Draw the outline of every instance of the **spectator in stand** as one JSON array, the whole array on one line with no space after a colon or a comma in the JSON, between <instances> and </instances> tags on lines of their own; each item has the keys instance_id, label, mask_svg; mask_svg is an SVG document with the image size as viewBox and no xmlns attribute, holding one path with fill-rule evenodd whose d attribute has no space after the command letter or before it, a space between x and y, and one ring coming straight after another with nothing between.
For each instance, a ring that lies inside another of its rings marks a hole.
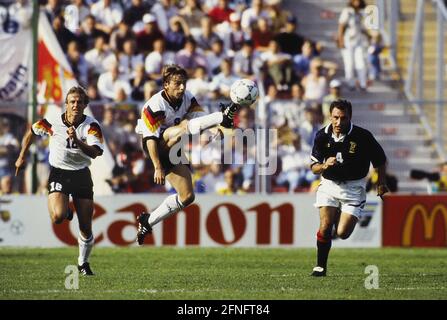
<instances>
[{"instance_id":1,"label":"spectator in stand","mask_svg":"<svg viewBox=\"0 0 447 320\"><path fill-rule=\"evenodd\" d=\"M379 31L374 31L376 32L371 32L370 45L369 43L368 52L369 74L369 79L374 80L379 80L381 72L381 67L380 54L384 47L382 41L381 35Z\"/></svg>"},{"instance_id":2,"label":"spectator in stand","mask_svg":"<svg viewBox=\"0 0 447 320\"><path fill-rule=\"evenodd\" d=\"M197 46L196 42L193 37L188 37L185 44L185 47L177 53L175 59L175 63L187 70L188 76L192 76L194 74L194 70L199 66L205 67L208 71L206 58L203 55L197 51Z\"/></svg>"},{"instance_id":3,"label":"spectator in stand","mask_svg":"<svg viewBox=\"0 0 447 320\"><path fill-rule=\"evenodd\" d=\"M278 150L278 154L281 160L281 167L282 169L275 182L280 185L287 183L288 187L289 193L295 192L298 187L309 187L312 182L316 178L309 168L311 161L308 151L303 151L301 147L300 138L297 134L290 130L288 136L284 135L282 136Z\"/></svg>"},{"instance_id":4,"label":"spectator in stand","mask_svg":"<svg viewBox=\"0 0 447 320\"><path fill-rule=\"evenodd\" d=\"M106 39L100 34L95 40L95 44L94 48L90 50L85 53L85 58L89 66L89 73L91 77L96 78L100 74L106 71L109 64L113 62L117 62L115 55L111 51L107 49Z\"/></svg>"},{"instance_id":5,"label":"spectator in stand","mask_svg":"<svg viewBox=\"0 0 447 320\"><path fill-rule=\"evenodd\" d=\"M173 0L161 0L155 3L151 9L151 13L155 16L160 30L165 36L169 28L169 23L170 19L178 14L179 10L175 5Z\"/></svg>"},{"instance_id":6,"label":"spectator in stand","mask_svg":"<svg viewBox=\"0 0 447 320\"><path fill-rule=\"evenodd\" d=\"M20 146L19 142L10 131L10 124L7 118L2 118L0 121L0 194L10 194L12 191L12 185L13 181L12 179L14 162L13 159L17 156Z\"/></svg>"},{"instance_id":7,"label":"spectator in stand","mask_svg":"<svg viewBox=\"0 0 447 320\"><path fill-rule=\"evenodd\" d=\"M213 30L213 22L210 18L205 16L201 19L200 24L201 22L201 33L195 37L197 44L198 48L199 48L205 52L205 53L211 51L211 45L214 41L219 40L220 40L220 38Z\"/></svg>"},{"instance_id":8,"label":"spectator in stand","mask_svg":"<svg viewBox=\"0 0 447 320\"><path fill-rule=\"evenodd\" d=\"M255 72L257 68L256 63L259 59L259 53L254 49L254 45L252 40L245 40L241 50L236 53L234 57L233 62L234 73L241 78L248 78L255 79Z\"/></svg>"},{"instance_id":9,"label":"spectator in stand","mask_svg":"<svg viewBox=\"0 0 447 320\"><path fill-rule=\"evenodd\" d=\"M78 42L72 41L68 44L66 57L78 82L84 87L86 87L88 83L88 64L84 56L79 49Z\"/></svg>"},{"instance_id":10,"label":"spectator in stand","mask_svg":"<svg viewBox=\"0 0 447 320\"><path fill-rule=\"evenodd\" d=\"M222 195L226 195L245 194L245 193L242 188L238 185L237 177L236 176L237 174L231 169L227 169L224 174L224 182L220 184L216 185L216 190L218 194Z\"/></svg>"},{"instance_id":11,"label":"spectator in stand","mask_svg":"<svg viewBox=\"0 0 447 320\"><path fill-rule=\"evenodd\" d=\"M191 34L195 37L199 36L201 31L200 24L201 19L205 16L204 12L200 9L200 0L186 0L185 6L179 11L180 16L185 20L190 29Z\"/></svg>"},{"instance_id":12,"label":"spectator in stand","mask_svg":"<svg viewBox=\"0 0 447 320\"><path fill-rule=\"evenodd\" d=\"M301 54L301 50L305 40L305 38L301 35L296 32L297 21L294 16L289 16L286 23L283 31L276 35L276 39L281 47L283 52L287 53L293 56L299 54Z\"/></svg>"},{"instance_id":13,"label":"spectator in stand","mask_svg":"<svg viewBox=\"0 0 447 320\"><path fill-rule=\"evenodd\" d=\"M115 110L110 106L106 106L103 115L103 119L101 123L101 127L103 131L104 136L107 137L106 141L112 155L116 155L119 151L124 141L123 129L116 123L115 118Z\"/></svg>"},{"instance_id":14,"label":"spectator in stand","mask_svg":"<svg viewBox=\"0 0 447 320\"><path fill-rule=\"evenodd\" d=\"M230 59L227 58L222 61L221 66L221 72L215 76L214 76L210 85L210 89L212 93L212 97L216 99L221 98L228 99L230 95L230 87L235 81L239 79L232 71L232 63Z\"/></svg>"},{"instance_id":15,"label":"spectator in stand","mask_svg":"<svg viewBox=\"0 0 447 320\"><path fill-rule=\"evenodd\" d=\"M333 101L337 100L342 99L341 89L342 87L342 83L339 79L334 79L330 81L329 86L330 93L323 98L322 111L324 119L324 124L326 125L330 123L330 105Z\"/></svg>"},{"instance_id":16,"label":"spectator in stand","mask_svg":"<svg viewBox=\"0 0 447 320\"><path fill-rule=\"evenodd\" d=\"M364 0L350 0L347 7L344 8L339 18L338 39L338 45L341 50L345 71L345 78L348 83L350 90L355 90L356 80L358 80L361 91L366 91L367 85L367 68L365 60L366 50L368 43L367 32L364 26L365 10L366 4ZM356 71L357 79L355 76L354 71Z\"/></svg>"},{"instance_id":17,"label":"spectator in stand","mask_svg":"<svg viewBox=\"0 0 447 320\"><path fill-rule=\"evenodd\" d=\"M90 13L89 7L85 5L83 0L71 0L71 4L66 6L64 11L65 25L66 28L76 35L79 35L81 31L81 25L82 23Z\"/></svg>"},{"instance_id":18,"label":"spectator in stand","mask_svg":"<svg viewBox=\"0 0 447 320\"><path fill-rule=\"evenodd\" d=\"M144 96L144 89L146 82L150 80L149 79L145 72L145 68L143 64L140 64L135 67L134 76L129 81L132 89L131 94L130 96L131 100L140 102L145 101Z\"/></svg>"},{"instance_id":19,"label":"spectator in stand","mask_svg":"<svg viewBox=\"0 0 447 320\"><path fill-rule=\"evenodd\" d=\"M65 27L65 20L62 14L55 17L54 18L52 24L55 35L63 51L66 52L67 50L68 43L72 41L78 41L77 37L70 31Z\"/></svg>"},{"instance_id":20,"label":"spectator in stand","mask_svg":"<svg viewBox=\"0 0 447 320\"><path fill-rule=\"evenodd\" d=\"M190 31L188 26L182 17L178 16L175 16L170 19L170 26L168 30L165 35L166 50L173 52L177 52L183 48L185 44L187 36L190 36Z\"/></svg>"},{"instance_id":21,"label":"spectator in stand","mask_svg":"<svg viewBox=\"0 0 447 320\"><path fill-rule=\"evenodd\" d=\"M219 163L211 163L207 168L206 172L202 178L201 179L205 193L213 193L217 192L216 187L218 187L224 180L224 176L222 172L222 165Z\"/></svg>"},{"instance_id":22,"label":"spectator in stand","mask_svg":"<svg viewBox=\"0 0 447 320\"><path fill-rule=\"evenodd\" d=\"M201 102L209 97L210 84L207 71L205 67L200 66L196 68L196 69L192 78L189 78L186 83L186 90L190 91L197 100Z\"/></svg>"},{"instance_id":23,"label":"spectator in stand","mask_svg":"<svg viewBox=\"0 0 447 320\"><path fill-rule=\"evenodd\" d=\"M84 53L94 48L96 40L101 35L107 43L109 36L104 32L96 27L96 20L94 16L89 14L81 24L81 31L79 35L80 50Z\"/></svg>"},{"instance_id":24,"label":"spectator in stand","mask_svg":"<svg viewBox=\"0 0 447 320\"><path fill-rule=\"evenodd\" d=\"M174 63L175 57L175 53L165 50L165 43L164 39L156 39L153 44L154 50L148 54L145 60L145 69L150 79L154 80L161 84L162 80L162 69L164 65L170 64Z\"/></svg>"},{"instance_id":25,"label":"spectator in stand","mask_svg":"<svg viewBox=\"0 0 447 320\"><path fill-rule=\"evenodd\" d=\"M320 102L322 102L323 97L327 94L328 80L323 73L323 61L319 58L315 58L311 61L310 68L310 73L302 79L302 84L304 88L305 92L305 100L310 100Z\"/></svg>"},{"instance_id":26,"label":"spectator in stand","mask_svg":"<svg viewBox=\"0 0 447 320\"><path fill-rule=\"evenodd\" d=\"M101 96L108 99L112 101L116 99L116 95L119 89L123 89L126 97L130 96L132 90L129 83L127 78L120 76L118 63L114 62L116 63L111 63L109 67L109 71L101 74L98 79L98 90Z\"/></svg>"},{"instance_id":27,"label":"spectator in stand","mask_svg":"<svg viewBox=\"0 0 447 320\"><path fill-rule=\"evenodd\" d=\"M207 63L208 68L209 72L211 75L215 75L221 72L221 70L220 66L222 62L224 59L228 58L228 57L224 51L223 41L219 39L215 39L211 44L211 51L206 53Z\"/></svg>"},{"instance_id":28,"label":"spectator in stand","mask_svg":"<svg viewBox=\"0 0 447 320\"><path fill-rule=\"evenodd\" d=\"M108 182L115 193L126 193L141 192L142 190L138 186L142 181L141 176L144 174L146 162L142 153L130 143L125 143L120 151L115 158L115 166L112 171L113 177Z\"/></svg>"},{"instance_id":29,"label":"spectator in stand","mask_svg":"<svg viewBox=\"0 0 447 320\"><path fill-rule=\"evenodd\" d=\"M50 23L53 23L53 21L57 16L61 15L62 11L62 6L60 2L62 2L59 0L48 0L47 4L44 7L44 12L46 15Z\"/></svg>"},{"instance_id":30,"label":"spectator in stand","mask_svg":"<svg viewBox=\"0 0 447 320\"><path fill-rule=\"evenodd\" d=\"M144 26L143 30L136 35L137 45L138 52L143 53L145 56L153 50L153 43L158 39L163 39L163 35L161 33L158 28L156 19L154 15L148 13L143 16L143 20Z\"/></svg>"},{"instance_id":31,"label":"spectator in stand","mask_svg":"<svg viewBox=\"0 0 447 320\"><path fill-rule=\"evenodd\" d=\"M87 87L87 94L89 98L90 102L90 106L94 108L95 107L99 105L95 103L101 100L102 100L97 88L97 84L95 83L89 83Z\"/></svg>"},{"instance_id":32,"label":"spectator in stand","mask_svg":"<svg viewBox=\"0 0 447 320\"><path fill-rule=\"evenodd\" d=\"M314 140L316 134L321 127L321 123L319 113L318 106L314 107L310 107L305 109L304 113L305 121L302 122L299 128L299 134L301 138L301 148L306 151L311 151Z\"/></svg>"},{"instance_id":33,"label":"spectator in stand","mask_svg":"<svg viewBox=\"0 0 447 320\"><path fill-rule=\"evenodd\" d=\"M251 7L250 7L246 9L242 12L241 22L241 26L244 31L248 34L251 34L253 27L256 23L257 20L262 17L262 18L269 19L269 15L268 11L264 9L263 2L263 0L252 0L252 2Z\"/></svg>"},{"instance_id":34,"label":"spectator in stand","mask_svg":"<svg viewBox=\"0 0 447 320\"><path fill-rule=\"evenodd\" d=\"M268 11L270 18L273 33L278 34L281 30L286 24L290 15L291 14L281 8L281 4L282 0L266 0L267 11Z\"/></svg>"},{"instance_id":35,"label":"spectator in stand","mask_svg":"<svg viewBox=\"0 0 447 320\"><path fill-rule=\"evenodd\" d=\"M298 132L300 125L305 119L304 115L304 111L306 108L306 104L303 99L304 99L304 90L302 86L298 83L294 83L291 87L291 98L284 101L279 105L281 117L282 117L289 127Z\"/></svg>"},{"instance_id":36,"label":"spectator in stand","mask_svg":"<svg viewBox=\"0 0 447 320\"><path fill-rule=\"evenodd\" d=\"M118 24L118 28L115 29L111 34L109 43L110 45L110 49L111 49L116 52L121 52L124 50L123 46L125 41L128 40L135 39L135 35L127 23L123 20Z\"/></svg>"},{"instance_id":37,"label":"spectator in stand","mask_svg":"<svg viewBox=\"0 0 447 320\"><path fill-rule=\"evenodd\" d=\"M214 7L208 12L208 16L212 19L213 23L217 25L226 21L229 22L229 20L230 14L234 12L234 10L229 7L229 0L218 0L218 5Z\"/></svg>"},{"instance_id":38,"label":"spectator in stand","mask_svg":"<svg viewBox=\"0 0 447 320\"><path fill-rule=\"evenodd\" d=\"M155 81L150 80L145 83L144 90L144 101L146 101L150 99L153 95L159 91L159 87Z\"/></svg>"},{"instance_id":39,"label":"spectator in stand","mask_svg":"<svg viewBox=\"0 0 447 320\"><path fill-rule=\"evenodd\" d=\"M254 27L251 34L252 35L251 37L254 43L254 46L257 51L263 52L267 51L271 40L273 40L274 36L274 34L270 29L269 25L268 24L268 19L260 17L257 21L256 27Z\"/></svg>"},{"instance_id":40,"label":"spectator in stand","mask_svg":"<svg viewBox=\"0 0 447 320\"><path fill-rule=\"evenodd\" d=\"M235 55L237 51L241 50L245 41L247 37L245 33L241 27L241 14L237 12L233 12L230 16L230 27L226 31L223 38L227 54L231 57Z\"/></svg>"},{"instance_id":41,"label":"spectator in stand","mask_svg":"<svg viewBox=\"0 0 447 320\"><path fill-rule=\"evenodd\" d=\"M124 10L122 22L123 20L131 29L135 24L135 23L142 20L144 15L149 12L149 7L142 1L144 0L131 0L131 4L128 8Z\"/></svg>"},{"instance_id":42,"label":"spectator in stand","mask_svg":"<svg viewBox=\"0 0 447 320\"><path fill-rule=\"evenodd\" d=\"M295 55L293 59L294 65L294 70L297 77L297 78L301 79L305 76L309 74L310 70L310 63L312 59L314 56L314 52L312 43L310 41L306 40L303 45L302 48L302 53L300 54Z\"/></svg>"},{"instance_id":43,"label":"spectator in stand","mask_svg":"<svg viewBox=\"0 0 447 320\"><path fill-rule=\"evenodd\" d=\"M268 50L260 54L260 58L264 65L264 68L273 81L279 91L287 91L293 79L293 68L292 59L291 55L282 52L277 40L271 40L269 44Z\"/></svg>"},{"instance_id":44,"label":"spectator in stand","mask_svg":"<svg viewBox=\"0 0 447 320\"><path fill-rule=\"evenodd\" d=\"M114 27L122 20L123 16L123 11L120 5L112 2L112 0L101 0L91 5L91 12L93 16L95 16L97 23L97 27L105 32L110 35Z\"/></svg>"},{"instance_id":45,"label":"spectator in stand","mask_svg":"<svg viewBox=\"0 0 447 320\"><path fill-rule=\"evenodd\" d=\"M253 110L248 107L242 107L239 111L235 120L235 124L236 128L243 129L243 130L250 129L255 129L255 123L254 114Z\"/></svg>"},{"instance_id":46,"label":"spectator in stand","mask_svg":"<svg viewBox=\"0 0 447 320\"><path fill-rule=\"evenodd\" d=\"M123 51L118 53L118 60L120 73L126 77L130 78L134 76L134 71L138 65L144 65L144 59L142 54L136 53L136 45L135 40L131 38L126 40L123 45Z\"/></svg>"}]
</instances>

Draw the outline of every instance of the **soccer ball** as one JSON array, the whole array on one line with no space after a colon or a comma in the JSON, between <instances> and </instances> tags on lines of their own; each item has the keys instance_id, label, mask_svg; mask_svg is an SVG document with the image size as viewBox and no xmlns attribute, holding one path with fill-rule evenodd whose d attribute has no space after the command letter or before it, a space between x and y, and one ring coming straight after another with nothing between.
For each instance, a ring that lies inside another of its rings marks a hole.
<instances>
[{"instance_id":1,"label":"soccer ball","mask_svg":"<svg viewBox=\"0 0 447 320\"><path fill-rule=\"evenodd\" d=\"M248 106L254 103L258 96L258 88L255 82L251 80L247 79L240 79L233 83L230 89L230 97L232 102L244 106Z\"/></svg>"}]
</instances>

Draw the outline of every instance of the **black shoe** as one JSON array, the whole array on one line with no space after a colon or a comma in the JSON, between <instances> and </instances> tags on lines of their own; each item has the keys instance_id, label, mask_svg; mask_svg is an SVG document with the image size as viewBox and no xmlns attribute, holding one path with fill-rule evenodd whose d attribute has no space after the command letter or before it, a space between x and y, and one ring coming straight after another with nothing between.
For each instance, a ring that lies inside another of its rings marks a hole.
<instances>
[{"instance_id":1,"label":"black shoe","mask_svg":"<svg viewBox=\"0 0 447 320\"><path fill-rule=\"evenodd\" d=\"M92 271L88 262L85 262L82 266L78 266L78 269L81 274L85 276L92 276L95 274Z\"/></svg>"},{"instance_id":2,"label":"black shoe","mask_svg":"<svg viewBox=\"0 0 447 320\"><path fill-rule=\"evenodd\" d=\"M66 219L70 221L72 221L74 215L72 210L69 208L67 212L67 214Z\"/></svg>"},{"instance_id":3,"label":"black shoe","mask_svg":"<svg viewBox=\"0 0 447 320\"><path fill-rule=\"evenodd\" d=\"M152 227L150 226L148 221L149 219L150 214L144 212L137 218L138 224L137 241L139 245L143 245L146 235L152 233Z\"/></svg>"},{"instance_id":4,"label":"black shoe","mask_svg":"<svg viewBox=\"0 0 447 320\"><path fill-rule=\"evenodd\" d=\"M313 268L313 273L312 271L311 276L318 277L322 277L326 276L326 269L325 269L321 267L317 266Z\"/></svg>"},{"instance_id":5,"label":"black shoe","mask_svg":"<svg viewBox=\"0 0 447 320\"><path fill-rule=\"evenodd\" d=\"M223 116L223 119L221 125L226 128L233 128L234 126L234 120L233 122L234 115L238 109L239 105L234 103L230 103L229 105L222 104L220 105Z\"/></svg>"}]
</instances>

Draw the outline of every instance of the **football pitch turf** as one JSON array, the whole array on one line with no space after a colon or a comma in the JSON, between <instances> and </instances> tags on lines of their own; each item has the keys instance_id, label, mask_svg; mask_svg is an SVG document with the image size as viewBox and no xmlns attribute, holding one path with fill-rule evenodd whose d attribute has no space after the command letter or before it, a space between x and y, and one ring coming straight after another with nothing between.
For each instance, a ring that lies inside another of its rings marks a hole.
<instances>
[{"instance_id":1,"label":"football pitch turf","mask_svg":"<svg viewBox=\"0 0 447 320\"><path fill-rule=\"evenodd\" d=\"M79 277L79 289L65 289L66 278L71 275L65 273L66 265L76 265L77 247L45 249L0 248L0 299L88 299L205 300L233 299L241 300L369 299L447 299L447 249L346 249L334 248L331 253L327 278L316 278L309 276L315 261L315 249L181 248L165 247L95 248L90 260L95 277ZM376 275L364 272L372 265L378 268L378 289L365 289L365 283L376 284L370 277Z\"/></svg>"}]
</instances>

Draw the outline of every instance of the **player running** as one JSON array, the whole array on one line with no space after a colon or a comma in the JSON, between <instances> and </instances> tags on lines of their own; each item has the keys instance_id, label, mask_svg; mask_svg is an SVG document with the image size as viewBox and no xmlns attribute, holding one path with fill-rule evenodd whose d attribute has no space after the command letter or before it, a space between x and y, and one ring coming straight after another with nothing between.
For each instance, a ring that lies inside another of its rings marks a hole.
<instances>
[{"instance_id":1,"label":"player running","mask_svg":"<svg viewBox=\"0 0 447 320\"><path fill-rule=\"evenodd\" d=\"M50 136L49 149L49 161L51 168L48 183L48 207L52 223L61 224L65 219L72 220L73 214L69 207L69 195L71 194L78 219L80 231L78 241L79 246L78 269L82 275L94 275L88 261L94 242L92 231L92 219L94 206L93 199L93 184L89 168L91 160L103 154L103 138L100 126L96 120L83 113L89 102L89 98L83 88L75 86L68 91L65 102L66 112L50 118L37 121L24 136L21 151L15 164L17 177L18 171L24 167L27 152L36 135L42 136L46 135Z\"/></svg>"},{"instance_id":2,"label":"player running","mask_svg":"<svg viewBox=\"0 0 447 320\"><path fill-rule=\"evenodd\" d=\"M138 224L137 243L142 246L146 235L152 232L152 227L156 224L181 210L192 203L195 198L190 170L188 166L182 163L174 164L169 156L169 150L185 134L197 134L206 129L219 125L228 128L233 128L233 117L239 105L232 103L227 106L222 106L222 112L217 112L206 115L204 111L190 92L185 90L187 78L187 72L177 65L166 65L163 71L163 89L147 101L142 109L142 115L135 131L143 136L143 148L150 158L154 167L154 183L159 184L164 184L166 178L178 193L168 196L152 213L143 213L137 218Z\"/></svg>"},{"instance_id":3,"label":"player running","mask_svg":"<svg viewBox=\"0 0 447 320\"><path fill-rule=\"evenodd\" d=\"M331 123L316 134L311 157L312 161L311 168L314 174L322 174L321 182L317 190L315 206L319 208L320 224L317 234L317 266L313 269L312 276L325 276L327 271L327 261L332 241L332 236L336 236L346 240L352 233L354 229L366 202L366 178L371 162L378 171L378 196L382 196L389 191L385 183L386 169L386 157L383 149L370 132L351 123L352 113L352 104L346 100L336 100L330 104Z\"/></svg>"}]
</instances>

